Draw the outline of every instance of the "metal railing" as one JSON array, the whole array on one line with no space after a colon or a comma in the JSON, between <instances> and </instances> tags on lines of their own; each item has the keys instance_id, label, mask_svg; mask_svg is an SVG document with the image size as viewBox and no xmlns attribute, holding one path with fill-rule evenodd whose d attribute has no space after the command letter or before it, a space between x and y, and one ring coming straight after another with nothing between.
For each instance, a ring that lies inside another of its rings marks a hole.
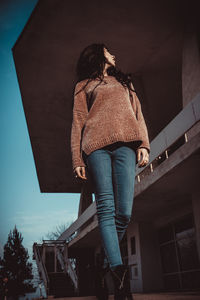
<instances>
[{"instance_id":1,"label":"metal railing","mask_svg":"<svg viewBox=\"0 0 200 300\"><path fill-rule=\"evenodd\" d=\"M76 293L78 290L78 280L76 272L73 267L70 260L67 256L66 253L67 248L66 250L67 245L65 240L43 240L43 244L39 244L35 243L33 245L33 251L34 255L41 278L43 281L47 296L49 293L50 288L49 283L49 278L47 270L45 265L45 261L43 261L43 257L41 256L40 249L38 248L49 247L54 247L55 255L59 262L63 273L67 273L71 279L73 283ZM54 271L55 274L57 271L57 267Z\"/></svg>"},{"instance_id":2,"label":"metal railing","mask_svg":"<svg viewBox=\"0 0 200 300\"><path fill-rule=\"evenodd\" d=\"M185 138L185 142L188 141L186 132L197 123L200 119L200 94L198 94L191 102L187 104L173 120L167 124L165 128L152 140L151 145L151 150L148 164L142 168L136 167L136 175L138 179L138 185L141 180L140 176L144 171L145 169L149 168L151 173L153 170L153 162L164 152L167 158L168 154L167 150L182 136L186 137ZM66 231L64 231L58 239L68 239L73 234L84 224L91 218L96 214L96 205L95 200L80 216Z\"/></svg>"},{"instance_id":3,"label":"metal railing","mask_svg":"<svg viewBox=\"0 0 200 300\"><path fill-rule=\"evenodd\" d=\"M73 267L72 266L70 259L68 258L65 259L63 253L62 254L61 249L56 249L56 255L58 260L59 260L61 267L64 272L68 273L68 274L72 281L76 291L78 291L78 280L77 275Z\"/></svg>"},{"instance_id":4,"label":"metal railing","mask_svg":"<svg viewBox=\"0 0 200 300\"><path fill-rule=\"evenodd\" d=\"M41 279L43 280L45 288L47 294L48 296L49 284L49 279L47 271L44 263L40 254L39 246L40 247L43 245L37 245L39 244L35 243L33 245L33 251L36 261L36 262L38 269L39 273L42 278Z\"/></svg>"}]
</instances>

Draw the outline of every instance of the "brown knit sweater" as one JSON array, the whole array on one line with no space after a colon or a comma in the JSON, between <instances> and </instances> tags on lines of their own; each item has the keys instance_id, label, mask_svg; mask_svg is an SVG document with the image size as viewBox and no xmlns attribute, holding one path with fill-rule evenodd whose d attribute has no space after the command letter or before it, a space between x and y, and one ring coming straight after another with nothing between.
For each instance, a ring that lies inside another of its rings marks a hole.
<instances>
[{"instance_id":1,"label":"brown knit sweater","mask_svg":"<svg viewBox=\"0 0 200 300\"><path fill-rule=\"evenodd\" d=\"M106 76L102 82L98 79L92 80L86 85L88 79L82 80L76 84L74 94L73 119L71 133L71 144L72 162L73 170L78 166L86 166L83 159L82 152L83 151L88 155L93 151L108 145L119 141L126 142L138 142L137 148L145 147L150 154L150 146L147 128L142 112L140 102L135 92L131 91L131 95L133 96L133 102L131 103L128 88L122 86L122 84L113 76ZM91 98L92 96L92 106L88 113L87 99Z\"/></svg>"}]
</instances>

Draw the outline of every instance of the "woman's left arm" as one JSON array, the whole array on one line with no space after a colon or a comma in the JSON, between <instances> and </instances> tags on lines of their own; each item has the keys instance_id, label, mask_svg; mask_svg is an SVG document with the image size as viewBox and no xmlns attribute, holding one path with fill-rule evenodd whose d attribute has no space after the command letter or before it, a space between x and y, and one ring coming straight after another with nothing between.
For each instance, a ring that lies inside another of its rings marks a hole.
<instances>
[{"instance_id":1,"label":"woman's left arm","mask_svg":"<svg viewBox=\"0 0 200 300\"><path fill-rule=\"evenodd\" d=\"M150 151L150 145L148 133L147 127L144 118L142 111L141 104L137 96L136 92L132 92L131 90L131 92L133 99L134 104L132 105L135 105L136 115L137 121L138 119L138 124L142 138L142 143L139 147L138 149L142 148L146 148L148 152L149 155ZM132 82L131 85L132 89L134 89Z\"/></svg>"}]
</instances>

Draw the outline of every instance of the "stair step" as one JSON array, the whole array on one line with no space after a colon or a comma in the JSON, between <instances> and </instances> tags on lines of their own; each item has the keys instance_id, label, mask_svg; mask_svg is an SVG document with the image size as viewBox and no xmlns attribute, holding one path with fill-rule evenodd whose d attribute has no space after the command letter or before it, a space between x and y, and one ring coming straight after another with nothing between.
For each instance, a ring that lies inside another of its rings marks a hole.
<instances>
[{"instance_id":1,"label":"stair step","mask_svg":"<svg viewBox=\"0 0 200 300\"><path fill-rule=\"evenodd\" d=\"M200 300L200 292L192 292L178 293L172 292L170 293L132 293L134 300ZM57 298L55 299L59 300L94 300L98 299L94 296L85 296L81 297L73 297ZM109 299L110 300L114 300L114 296L110 294ZM51 300L56 298L54 298L49 296L48 299Z\"/></svg>"},{"instance_id":2,"label":"stair step","mask_svg":"<svg viewBox=\"0 0 200 300\"><path fill-rule=\"evenodd\" d=\"M74 288L68 275L64 273L50 273L49 276L49 292L51 295L55 295L54 297L57 299L68 298L66 297L71 298L73 294L74 296ZM51 296L52 298L50 299L53 299L53 296Z\"/></svg>"}]
</instances>

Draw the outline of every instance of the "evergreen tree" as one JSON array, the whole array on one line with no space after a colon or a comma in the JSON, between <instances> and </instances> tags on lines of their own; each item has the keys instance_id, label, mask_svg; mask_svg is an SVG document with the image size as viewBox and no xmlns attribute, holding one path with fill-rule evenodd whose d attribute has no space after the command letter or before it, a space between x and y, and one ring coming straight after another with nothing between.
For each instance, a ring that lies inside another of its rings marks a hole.
<instances>
[{"instance_id":1,"label":"evergreen tree","mask_svg":"<svg viewBox=\"0 0 200 300\"><path fill-rule=\"evenodd\" d=\"M22 235L17 231L16 225L12 232L10 231L7 242L4 246L4 255L2 260L0 257L0 268L1 278L8 278L7 287L7 296L13 296L17 299L20 295L24 295L29 292L34 292L35 290L31 282L33 278L32 271L32 263L28 262L29 257L28 252L22 244L23 239Z\"/></svg>"}]
</instances>

